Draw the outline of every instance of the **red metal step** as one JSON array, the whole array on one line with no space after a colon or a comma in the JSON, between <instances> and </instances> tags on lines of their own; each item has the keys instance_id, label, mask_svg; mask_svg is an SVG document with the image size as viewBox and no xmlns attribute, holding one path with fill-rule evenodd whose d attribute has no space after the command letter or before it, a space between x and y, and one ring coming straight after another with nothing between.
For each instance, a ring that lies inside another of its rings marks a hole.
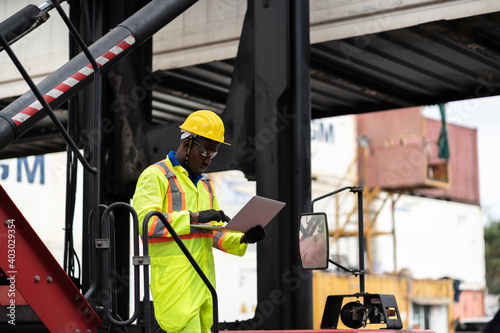
<instances>
[{"instance_id":1,"label":"red metal step","mask_svg":"<svg viewBox=\"0 0 500 333\"><path fill-rule=\"evenodd\" d=\"M102 323L100 319L43 243L0 184L0 267L7 276L10 282L7 298L2 298L2 302L8 302L7 306L10 323L15 323L15 302L17 293L21 294L50 332L79 332L84 333L95 332Z\"/></svg>"}]
</instances>

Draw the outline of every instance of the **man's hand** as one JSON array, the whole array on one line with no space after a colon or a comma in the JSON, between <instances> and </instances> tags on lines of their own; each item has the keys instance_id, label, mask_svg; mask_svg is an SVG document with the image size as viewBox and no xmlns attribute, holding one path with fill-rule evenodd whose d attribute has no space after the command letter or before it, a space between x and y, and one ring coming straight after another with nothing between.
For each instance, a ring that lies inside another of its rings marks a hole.
<instances>
[{"instance_id":1,"label":"man's hand","mask_svg":"<svg viewBox=\"0 0 500 333\"><path fill-rule=\"evenodd\" d=\"M265 230L262 226L258 225L254 227L253 227L246 232L245 233L242 238L241 241L243 243L251 244L255 243L264 239L266 235L266 231Z\"/></svg>"},{"instance_id":2,"label":"man's hand","mask_svg":"<svg viewBox=\"0 0 500 333\"><path fill-rule=\"evenodd\" d=\"M206 223L213 221L218 221L229 222L230 218L224 214L225 213L221 210L217 210L212 209L208 210L205 210L194 213L191 214L191 222Z\"/></svg>"}]
</instances>

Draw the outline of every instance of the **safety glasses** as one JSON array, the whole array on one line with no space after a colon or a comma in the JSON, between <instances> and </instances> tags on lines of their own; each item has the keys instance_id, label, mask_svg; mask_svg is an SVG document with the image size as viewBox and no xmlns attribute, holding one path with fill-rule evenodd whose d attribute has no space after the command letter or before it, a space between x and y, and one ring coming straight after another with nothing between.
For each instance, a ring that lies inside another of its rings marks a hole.
<instances>
[{"instance_id":1,"label":"safety glasses","mask_svg":"<svg viewBox=\"0 0 500 333\"><path fill-rule=\"evenodd\" d=\"M209 157L212 159L217 155L218 151L212 150L205 147L200 143L194 140L192 141L197 145L202 148L201 154L204 158Z\"/></svg>"}]
</instances>

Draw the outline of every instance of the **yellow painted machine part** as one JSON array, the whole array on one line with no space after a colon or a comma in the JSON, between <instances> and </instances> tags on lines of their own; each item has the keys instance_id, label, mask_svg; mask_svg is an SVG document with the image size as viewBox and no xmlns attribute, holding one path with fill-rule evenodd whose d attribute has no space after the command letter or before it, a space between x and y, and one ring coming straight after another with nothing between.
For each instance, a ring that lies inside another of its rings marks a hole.
<instances>
[{"instance_id":1,"label":"yellow painted machine part","mask_svg":"<svg viewBox=\"0 0 500 333\"><path fill-rule=\"evenodd\" d=\"M453 314L453 298L454 294L453 285L453 280L449 279L432 280L428 279L422 280L413 279L408 277L388 275L367 275L365 278L365 291L374 294L391 294L395 296L401 316L403 324L403 329L408 329L410 324L410 310L411 300L417 298L421 300L425 299L434 300L439 299L448 304L448 321L449 333L454 333L452 322ZM339 275L332 273L319 271L315 271L313 275L313 296L314 328L319 330L327 296L332 295L350 295L359 292L359 278L349 275ZM357 300L355 298L345 298L344 303ZM346 328L340 320L338 328ZM378 328L375 324L366 328Z\"/></svg>"}]
</instances>

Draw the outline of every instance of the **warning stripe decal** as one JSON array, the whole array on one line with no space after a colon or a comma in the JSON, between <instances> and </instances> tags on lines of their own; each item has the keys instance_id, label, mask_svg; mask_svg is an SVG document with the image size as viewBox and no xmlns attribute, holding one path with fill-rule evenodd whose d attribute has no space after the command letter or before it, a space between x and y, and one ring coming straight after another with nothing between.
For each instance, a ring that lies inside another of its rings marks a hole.
<instances>
[{"instance_id":1,"label":"warning stripe decal","mask_svg":"<svg viewBox=\"0 0 500 333\"><path fill-rule=\"evenodd\" d=\"M84 67L51 90L42 97L49 103L50 103L57 98L93 73L94 71L92 66L90 63ZM135 43L135 39L132 34L125 39L96 59L98 66L101 67L129 47ZM18 126L42 109L41 103L37 100L14 116L12 118L16 125Z\"/></svg>"}]
</instances>

